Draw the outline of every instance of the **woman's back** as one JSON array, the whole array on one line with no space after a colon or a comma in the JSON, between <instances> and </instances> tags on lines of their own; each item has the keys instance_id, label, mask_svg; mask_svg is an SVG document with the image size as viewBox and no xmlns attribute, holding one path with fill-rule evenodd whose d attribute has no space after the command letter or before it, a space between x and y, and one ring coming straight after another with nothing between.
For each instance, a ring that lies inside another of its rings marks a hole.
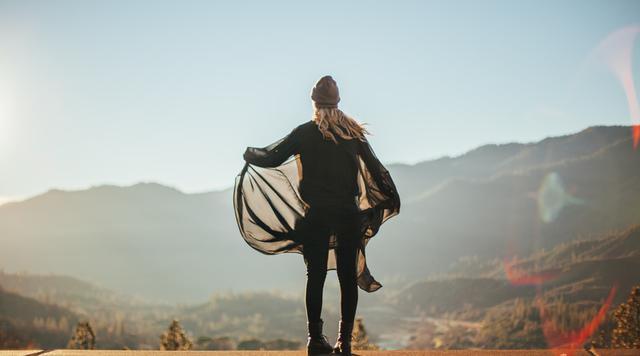
<instances>
[{"instance_id":1,"label":"woman's back","mask_svg":"<svg viewBox=\"0 0 640 356\"><path fill-rule=\"evenodd\" d=\"M355 199L358 193L357 176L358 172L357 157L359 143L357 139L344 139L339 136L335 137L337 142L324 138L314 121L310 121L298 127L299 152L302 169L302 178L300 184L300 190L302 197L309 205L314 206L337 208L355 208Z\"/></svg>"}]
</instances>

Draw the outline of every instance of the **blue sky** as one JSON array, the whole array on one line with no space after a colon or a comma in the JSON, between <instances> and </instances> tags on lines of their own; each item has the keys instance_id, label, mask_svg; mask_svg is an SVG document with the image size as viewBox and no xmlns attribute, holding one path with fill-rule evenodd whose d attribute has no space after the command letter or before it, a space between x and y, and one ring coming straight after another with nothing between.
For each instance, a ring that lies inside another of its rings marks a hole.
<instances>
[{"instance_id":1,"label":"blue sky","mask_svg":"<svg viewBox=\"0 0 640 356\"><path fill-rule=\"evenodd\" d=\"M575 132L591 125L631 124L622 87L600 62L588 59L596 46L610 33L627 26L640 24L640 1L202 1L0 1L0 199L26 197L52 188L77 189L100 184L131 184L141 181L155 181L193 192L230 187L241 166L245 146L264 146L285 135L295 126L311 118L310 88L321 75L330 74L338 81L342 97L341 108L359 120L368 123L375 152L385 162L412 163L445 155L458 155L481 144L537 140L547 136ZM633 49L635 83L639 83L640 43Z\"/></svg>"}]
</instances>

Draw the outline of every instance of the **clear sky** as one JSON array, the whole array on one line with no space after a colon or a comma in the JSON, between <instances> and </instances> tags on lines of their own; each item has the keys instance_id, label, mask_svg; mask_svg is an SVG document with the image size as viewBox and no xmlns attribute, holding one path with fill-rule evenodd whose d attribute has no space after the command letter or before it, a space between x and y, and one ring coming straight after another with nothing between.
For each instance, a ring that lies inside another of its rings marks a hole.
<instances>
[{"instance_id":1,"label":"clear sky","mask_svg":"<svg viewBox=\"0 0 640 356\"><path fill-rule=\"evenodd\" d=\"M321 75L332 74L341 88L341 108L359 120L369 123L372 145L383 162L412 163L445 155L458 155L481 144L537 140L547 136L575 132L591 125L631 124L623 88L602 63L588 59L601 41L617 29L640 24L640 1L275 1L0 1L0 199L30 196L52 188L75 189L102 184L131 184L141 181L155 181L193 192L230 187L243 162L244 147L266 145L285 135L295 126L311 118L310 88ZM633 48L634 82L640 83L640 43Z\"/></svg>"}]
</instances>

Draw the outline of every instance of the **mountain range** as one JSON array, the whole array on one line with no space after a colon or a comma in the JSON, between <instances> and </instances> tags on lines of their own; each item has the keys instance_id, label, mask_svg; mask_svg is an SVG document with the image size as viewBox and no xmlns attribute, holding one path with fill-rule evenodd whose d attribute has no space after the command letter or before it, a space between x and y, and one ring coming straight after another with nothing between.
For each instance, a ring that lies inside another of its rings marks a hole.
<instances>
[{"instance_id":1,"label":"mountain range","mask_svg":"<svg viewBox=\"0 0 640 356\"><path fill-rule=\"evenodd\" d=\"M367 250L368 263L374 276L386 286L423 279L431 275L446 273L470 258L507 260L550 249L561 244L627 227L640 222L640 152L633 150L630 127L606 127L598 126L569 135L544 139L538 142L485 145L456 157L446 157L413 165L391 164L388 168L399 190L403 204L401 214L384 225ZM107 288L152 300L185 303L206 300L213 292L270 289L302 291L305 278L303 260L298 254L277 257L260 255L247 246L238 233L232 208L231 189L197 194L185 194L176 189L155 183L142 183L125 187L105 185L79 191L53 190L23 201L3 204L0 210L0 267L10 271L65 274L91 281Z\"/></svg>"},{"instance_id":2,"label":"mountain range","mask_svg":"<svg viewBox=\"0 0 640 356\"><path fill-rule=\"evenodd\" d=\"M567 340L552 335L584 335L596 341L601 332L608 333L613 323L612 314L619 304L626 300L632 287L640 282L640 225L601 235L595 238L563 243L549 250L540 250L528 256L508 261L468 259L460 262L446 275L412 282L403 287L393 288L386 294L376 293L360 299L357 316L364 318L372 341L383 347L400 348L541 348L558 347ZM208 301L185 305L160 304L132 298L71 277L54 275L0 273L0 348L40 347L51 348L64 347L76 321L89 321L97 335L99 348L117 349L122 348L153 349L158 347L158 337L174 318L178 318L191 338L198 341L199 350L218 347L205 340L223 340L225 347L247 340L288 340L299 345L306 336L304 308L302 295L288 295L277 292L216 293ZM323 312L327 335L335 335L339 312L338 294L333 286L327 289ZM599 310L605 310L605 318L595 324L600 332L576 332L592 323ZM610 304L604 301L611 294Z\"/></svg>"}]
</instances>

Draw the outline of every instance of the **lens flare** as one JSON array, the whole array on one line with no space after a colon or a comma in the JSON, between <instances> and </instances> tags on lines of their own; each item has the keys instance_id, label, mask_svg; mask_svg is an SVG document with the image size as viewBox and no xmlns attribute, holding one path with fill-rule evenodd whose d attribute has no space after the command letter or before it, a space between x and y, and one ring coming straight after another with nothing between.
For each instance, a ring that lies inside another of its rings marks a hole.
<instances>
[{"instance_id":1,"label":"lens flare","mask_svg":"<svg viewBox=\"0 0 640 356\"><path fill-rule=\"evenodd\" d=\"M568 193L565 189L561 177L555 172L551 172L545 176L538 191L537 197L538 207L538 212L541 220L546 223L550 223L557 219L562 210L566 207L572 205L578 205L583 203L584 201Z\"/></svg>"},{"instance_id":2,"label":"lens flare","mask_svg":"<svg viewBox=\"0 0 640 356\"><path fill-rule=\"evenodd\" d=\"M547 269L541 272L528 272L529 268L523 265L518 266L518 258L505 257L502 262L504 274L511 285L518 286L535 286L534 305L539 312L541 328L551 354L571 356L596 332L605 319L618 289L618 282L614 281L605 299L593 317L574 330L566 330L563 326L556 322L557 312L550 304L545 304L545 288L550 288L553 283L565 275L562 268ZM640 105L634 81L632 56L635 42L640 34L640 24L622 28L609 34L593 50L590 57L598 60L609 70L620 84L624 92L632 125L631 133L634 150L640 145ZM566 189L561 177L557 172L550 172L544 176L537 192L532 192L532 196L537 202L539 221L534 227L534 232L539 238L541 226L556 221L567 206L585 204L585 201L575 196L573 191ZM517 256L513 253L506 256Z\"/></svg>"},{"instance_id":3,"label":"lens flare","mask_svg":"<svg viewBox=\"0 0 640 356\"><path fill-rule=\"evenodd\" d=\"M540 312L540 316L542 321L542 328L549 347L557 354L564 354L571 355L573 350L581 347L589 337L591 337L597 330L600 324L603 322L617 292L617 284L614 284L610 290L606 299L594 317L580 329L568 331L561 330L553 321L541 298L536 298L536 303Z\"/></svg>"},{"instance_id":4,"label":"lens flare","mask_svg":"<svg viewBox=\"0 0 640 356\"><path fill-rule=\"evenodd\" d=\"M507 279L513 286L523 286L530 285L539 286L556 278L560 275L559 270L555 270L529 274L521 270L514 267L517 262L518 261L514 258L510 260L506 259L503 260L503 267Z\"/></svg>"},{"instance_id":5,"label":"lens flare","mask_svg":"<svg viewBox=\"0 0 640 356\"><path fill-rule=\"evenodd\" d=\"M539 309L542 330L550 350L553 354L571 356L575 350L583 345L597 330L606 317L608 311L612 304L617 291L617 283L615 283L609 292L607 297L594 317L580 328L575 330L565 331L560 328L554 321L552 313L544 304L543 296L542 285L555 279L561 276L560 270L551 270L539 273L527 273L515 267L516 258L509 260L504 258L503 265L505 274L509 282L515 286L520 286L529 285L536 286L536 296L534 300L534 305Z\"/></svg>"},{"instance_id":6,"label":"lens flare","mask_svg":"<svg viewBox=\"0 0 640 356\"><path fill-rule=\"evenodd\" d=\"M595 55L600 58L614 75L620 83L625 93L633 127L632 129L633 145L635 150L640 142L640 107L633 79L632 56L635 41L640 33L640 25L635 25L622 28L612 33L603 40L595 49Z\"/></svg>"}]
</instances>

